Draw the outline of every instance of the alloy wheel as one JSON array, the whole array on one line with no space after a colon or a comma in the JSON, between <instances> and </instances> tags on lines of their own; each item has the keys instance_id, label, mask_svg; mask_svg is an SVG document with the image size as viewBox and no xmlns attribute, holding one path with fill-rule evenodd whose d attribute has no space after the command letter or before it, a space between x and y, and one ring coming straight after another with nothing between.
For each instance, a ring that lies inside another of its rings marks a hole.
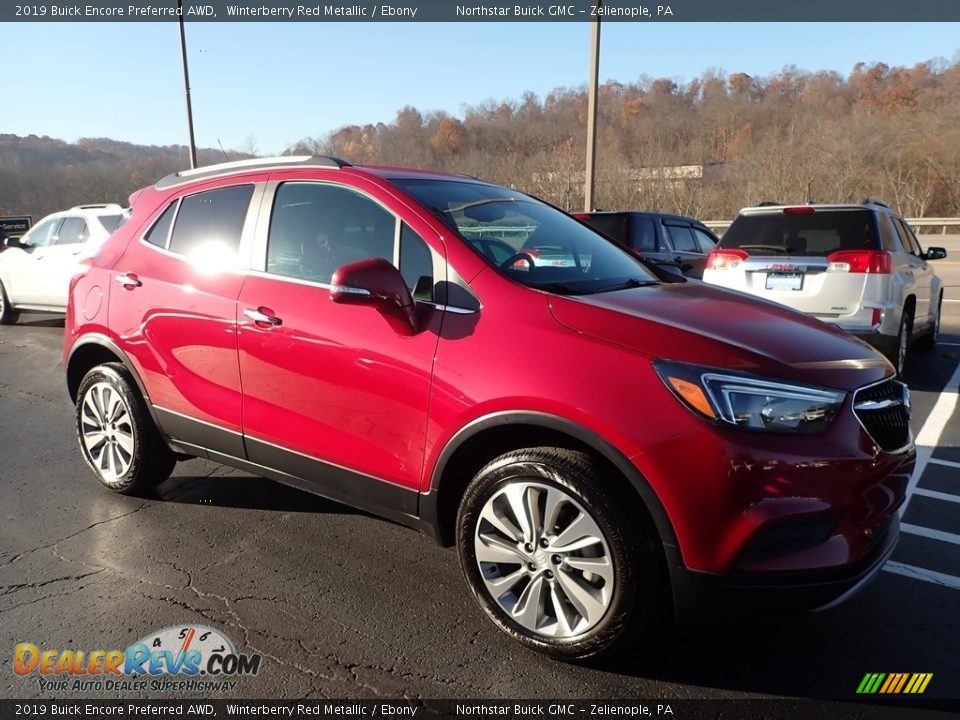
<instances>
[{"instance_id":1,"label":"alloy wheel","mask_svg":"<svg viewBox=\"0 0 960 720\"><path fill-rule=\"evenodd\" d=\"M98 382L91 386L82 399L81 412L81 441L91 463L103 480L113 482L125 476L130 469L135 451L135 440L129 410L121 394L107 382Z\"/></svg>"},{"instance_id":2,"label":"alloy wheel","mask_svg":"<svg viewBox=\"0 0 960 720\"><path fill-rule=\"evenodd\" d=\"M527 631L546 637L560 639L578 636L595 627L604 617L611 604L616 578L609 545L597 522L574 498L559 488L533 482L512 482L493 494L484 505L479 515L474 538L474 552L486 589L507 615Z\"/></svg>"}]
</instances>

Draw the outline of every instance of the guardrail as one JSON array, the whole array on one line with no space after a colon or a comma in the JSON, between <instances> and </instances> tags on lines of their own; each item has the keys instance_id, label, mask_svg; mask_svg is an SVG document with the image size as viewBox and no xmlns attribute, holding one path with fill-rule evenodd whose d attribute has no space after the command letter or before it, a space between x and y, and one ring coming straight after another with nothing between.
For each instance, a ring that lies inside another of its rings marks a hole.
<instances>
[{"instance_id":1,"label":"guardrail","mask_svg":"<svg viewBox=\"0 0 960 720\"><path fill-rule=\"evenodd\" d=\"M941 228L940 234L947 235L947 228L951 227L960 230L960 218L956 217L951 218L943 217L938 218L906 218L907 223L914 228ZM704 221L704 224L712 230L720 232L725 231L733 221L728 220L724 221L715 221Z\"/></svg>"}]
</instances>

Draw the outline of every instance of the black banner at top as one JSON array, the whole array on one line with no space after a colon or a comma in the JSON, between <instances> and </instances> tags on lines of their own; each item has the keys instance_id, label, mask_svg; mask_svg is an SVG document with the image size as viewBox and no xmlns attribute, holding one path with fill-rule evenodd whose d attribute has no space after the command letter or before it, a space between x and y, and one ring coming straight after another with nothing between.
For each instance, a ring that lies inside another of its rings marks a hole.
<instances>
[{"instance_id":1,"label":"black banner at top","mask_svg":"<svg viewBox=\"0 0 960 720\"><path fill-rule=\"evenodd\" d=\"M949 0L806 0L800 2L780 2L772 0L659 0L650 4L636 0L561 0L552 2L488 0L188 0L182 4L183 20L193 22L590 22L598 17L605 22L948 22L960 22L960 2ZM0 9L0 22L74 22L79 21L158 22L175 20L179 18L176 0L100 0L85 2L39 0L31 3L4 3Z\"/></svg>"}]
</instances>

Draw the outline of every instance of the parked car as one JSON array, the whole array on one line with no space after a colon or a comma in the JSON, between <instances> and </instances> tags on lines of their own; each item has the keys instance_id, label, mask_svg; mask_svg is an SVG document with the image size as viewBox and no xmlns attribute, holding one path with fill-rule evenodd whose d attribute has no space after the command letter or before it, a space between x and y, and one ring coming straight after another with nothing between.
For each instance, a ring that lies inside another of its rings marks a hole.
<instances>
[{"instance_id":1,"label":"parked car","mask_svg":"<svg viewBox=\"0 0 960 720\"><path fill-rule=\"evenodd\" d=\"M677 215L648 212L599 212L575 213L575 217L634 251L641 257L657 264L676 267L686 276L698 279L702 277L707 254L715 248L718 242L716 235L699 220Z\"/></svg>"},{"instance_id":2,"label":"parked car","mask_svg":"<svg viewBox=\"0 0 960 720\"><path fill-rule=\"evenodd\" d=\"M565 659L602 654L659 625L666 610L682 622L739 613L799 610L835 604L863 586L881 567L899 539L898 513L916 457L909 429L909 395L884 357L847 334L786 308L694 282L660 283L638 258L566 214L523 193L466 177L412 170L356 166L331 158L285 157L212 166L170 175L132 198L132 215L71 282L63 362L82 455L103 486L120 493L138 493L166 479L183 455L209 458L385 516L457 547L467 585L498 628L528 646ZM548 246L574 264L538 264L523 248Z\"/></svg>"},{"instance_id":3,"label":"parked car","mask_svg":"<svg viewBox=\"0 0 960 720\"><path fill-rule=\"evenodd\" d=\"M909 345L918 339L922 348L933 349L939 333L943 286L928 262L946 257L945 248L931 247L925 252L904 218L885 204L867 197L861 204L810 205L764 205L743 209L709 257L703 279L709 283L746 292L790 306L858 336L881 350L902 374Z\"/></svg>"},{"instance_id":4,"label":"parked car","mask_svg":"<svg viewBox=\"0 0 960 720\"><path fill-rule=\"evenodd\" d=\"M124 210L117 204L79 205L69 210L48 215L19 239L8 238L4 240L7 251L0 254L0 324L11 324L17 321L21 312L65 312L69 282L82 263L92 256L107 238L122 222Z\"/></svg>"}]
</instances>

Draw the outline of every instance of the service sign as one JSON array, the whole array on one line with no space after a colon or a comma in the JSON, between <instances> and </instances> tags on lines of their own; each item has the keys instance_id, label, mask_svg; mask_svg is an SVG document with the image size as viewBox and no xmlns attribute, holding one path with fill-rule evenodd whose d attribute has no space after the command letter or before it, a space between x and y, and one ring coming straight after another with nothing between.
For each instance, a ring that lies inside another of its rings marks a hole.
<instances>
[{"instance_id":1,"label":"service sign","mask_svg":"<svg viewBox=\"0 0 960 720\"><path fill-rule=\"evenodd\" d=\"M0 235L13 236L18 236L22 235L28 231L32 225L32 215L22 215L20 216L0 216Z\"/></svg>"}]
</instances>

